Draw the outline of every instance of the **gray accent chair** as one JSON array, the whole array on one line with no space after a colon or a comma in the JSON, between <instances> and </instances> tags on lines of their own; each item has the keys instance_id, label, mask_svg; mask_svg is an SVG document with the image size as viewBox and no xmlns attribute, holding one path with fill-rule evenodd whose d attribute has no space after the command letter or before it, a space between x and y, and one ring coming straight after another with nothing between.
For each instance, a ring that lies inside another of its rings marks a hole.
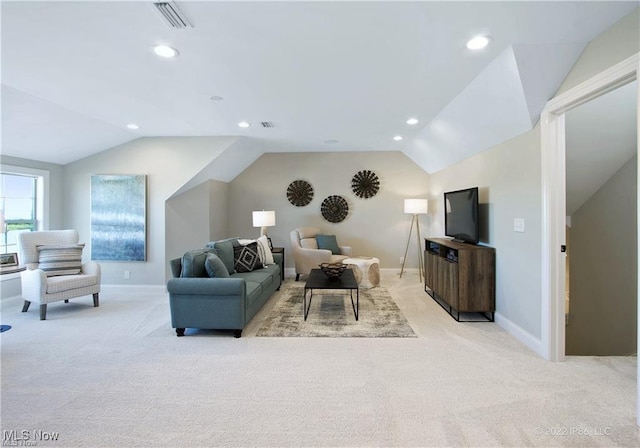
<instances>
[{"instance_id":1,"label":"gray accent chair","mask_svg":"<svg viewBox=\"0 0 640 448\"><path fill-rule=\"evenodd\" d=\"M37 246L42 245L59 245L78 244L79 236L77 230L56 230L50 231L23 232L18 234L19 263L26 266L26 270L21 272L22 295L24 302L22 312L27 312L32 301L40 305L40 320L46 320L47 306L50 303L64 300L67 304L69 299L92 295L94 308L99 306L99 295L101 284L101 269L99 264L91 261L82 264L82 268L80 274L62 275L48 277L43 270L39 268L39 257Z\"/></svg>"},{"instance_id":2,"label":"gray accent chair","mask_svg":"<svg viewBox=\"0 0 640 448\"><path fill-rule=\"evenodd\" d=\"M296 278L298 282L300 275L308 275L312 269L319 268L320 263L338 263L351 256L352 250L350 246L339 246L341 255L332 254L331 250L322 249L318 249L316 236L322 233L320 228L316 227L299 227L290 232L291 246L295 262Z\"/></svg>"}]
</instances>

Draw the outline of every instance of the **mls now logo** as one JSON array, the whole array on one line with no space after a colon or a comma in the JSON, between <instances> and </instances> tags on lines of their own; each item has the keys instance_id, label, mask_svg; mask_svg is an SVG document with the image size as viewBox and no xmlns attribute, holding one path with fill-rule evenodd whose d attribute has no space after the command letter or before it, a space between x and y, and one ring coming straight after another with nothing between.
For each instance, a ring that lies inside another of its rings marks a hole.
<instances>
[{"instance_id":1,"label":"mls now logo","mask_svg":"<svg viewBox=\"0 0 640 448\"><path fill-rule=\"evenodd\" d=\"M38 441L57 441L59 438L59 433L55 432L50 432L39 430L12 430L3 430L2 446L35 446Z\"/></svg>"}]
</instances>

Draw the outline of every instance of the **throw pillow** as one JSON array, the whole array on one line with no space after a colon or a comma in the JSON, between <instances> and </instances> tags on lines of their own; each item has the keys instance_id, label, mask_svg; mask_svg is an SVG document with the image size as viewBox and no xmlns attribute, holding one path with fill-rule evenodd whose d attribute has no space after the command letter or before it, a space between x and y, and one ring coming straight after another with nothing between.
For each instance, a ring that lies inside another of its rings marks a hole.
<instances>
[{"instance_id":1,"label":"throw pillow","mask_svg":"<svg viewBox=\"0 0 640 448\"><path fill-rule=\"evenodd\" d=\"M333 255L340 255L341 253L337 242L336 235L323 235L319 234L315 236L318 245L318 249L326 249L331 251Z\"/></svg>"},{"instance_id":2,"label":"throw pillow","mask_svg":"<svg viewBox=\"0 0 640 448\"><path fill-rule=\"evenodd\" d=\"M250 272L257 269L262 268L262 265L258 254L257 243L253 242L245 246L239 246L234 248L235 268L236 272Z\"/></svg>"},{"instance_id":3,"label":"throw pillow","mask_svg":"<svg viewBox=\"0 0 640 448\"><path fill-rule=\"evenodd\" d=\"M264 235L257 239L258 244L258 248L261 253L261 258L265 266L268 265L275 264L274 258L270 248L268 239L266 235Z\"/></svg>"},{"instance_id":4,"label":"throw pillow","mask_svg":"<svg viewBox=\"0 0 640 448\"><path fill-rule=\"evenodd\" d=\"M197 249L185 253L182 258L182 265L180 277L186 278L201 277L208 277L208 275L205 267L205 263L207 256L211 251L206 249Z\"/></svg>"},{"instance_id":5,"label":"throw pillow","mask_svg":"<svg viewBox=\"0 0 640 448\"><path fill-rule=\"evenodd\" d=\"M43 270L48 277L54 276L79 274L82 269L82 251L85 244L72 244L68 245L41 245L37 246L39 261L38 267Z\"/></svg>"},{"instance_id":6,"label":"throw pillow","mask_svg":"<svg viewBox=\"0 0 640 448\"><path fill-rule=\"evenodd\" d=\"M234 247L239 246L238 238L230 238L228 239L222 240L208 243L205 247L208 248L213 248L216 254L223 262L226 267L228 272L230 275L235 272L234 267Z\"/></svg>"},{"instance_id":7,"label":"throw pillow","mask_svg":"<svg viewBox=\"0 0 640 448\"><path fill-rule=\"evenodd\" d=\"M227 268L219 257L212 253L208 253L205 262L205 268L210 278L230 278Z\"/></svg>"}]
</instances>

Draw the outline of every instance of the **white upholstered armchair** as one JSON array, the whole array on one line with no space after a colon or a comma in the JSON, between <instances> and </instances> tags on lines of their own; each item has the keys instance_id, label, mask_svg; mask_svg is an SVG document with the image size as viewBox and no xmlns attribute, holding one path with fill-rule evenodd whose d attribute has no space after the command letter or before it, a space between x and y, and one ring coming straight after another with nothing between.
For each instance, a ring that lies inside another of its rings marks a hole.
<instances>
[{"instance_id":1,"label":"white upholstered armchair","mask_svg":"<svg viewBox=\"0 0 640 448\"><path fill-rule=\"evenodd\" d=\"M79 237L77 230L58 230L56 231L47 231L25 232L18 234L19 261L28 268L21 273L22 291L24 302L22 311L26 313L32 301L40 304L40 320L46 320L47 304L54 302L89 295L93 295L94 308L99 306L99 298L101 274L100 265L95 262L81 263L82 245L78 245Z\"/></svg>"},{"instance_id":2,"label":"white upholstered armchair","mask_svg":"<svg viewBox=\"0 0 640 448\"><path fill-rule=\"evenodd\" d=\"M320 228L314 227L299 227L292 231L290 235L291 239L291 246L295 262L296 276L296 282L300 275L308 275L312 269L318 268L321 263L337 263L351 256L351 246L338 246L340 254L334 254L331 250L325 249L319 249L316 237L322 234Z\"/></svg>"}]
</instances>

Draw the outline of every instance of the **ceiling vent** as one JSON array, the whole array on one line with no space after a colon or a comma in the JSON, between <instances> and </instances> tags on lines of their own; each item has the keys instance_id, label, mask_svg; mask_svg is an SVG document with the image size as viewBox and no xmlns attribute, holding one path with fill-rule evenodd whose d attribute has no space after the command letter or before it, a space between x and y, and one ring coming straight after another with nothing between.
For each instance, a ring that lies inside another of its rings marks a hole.
<instances>
[{"instance_id":1,"label":"ceiling vent","mask_svg":"<svg viewBox=\"0 0 640 448\"><path fill-rule=\"evenodd\" d=\"M268 121L264 121L262 122L261 123L262 127L266 128L270 128L274 127L274 124L272 122Z\"/></svg>"},{"instance_id":2,"label":"ceiling vent","mask_svg":"<svg viewBox=\"0 0 640 448\"><path fill-rule=\"evenodd\" d=\"M154 6L162 16L167 24L172 28L176 29L193 28L191 24L184 14L182 13L174 2L154 2Z\"/></svg>"}]
</instances>

